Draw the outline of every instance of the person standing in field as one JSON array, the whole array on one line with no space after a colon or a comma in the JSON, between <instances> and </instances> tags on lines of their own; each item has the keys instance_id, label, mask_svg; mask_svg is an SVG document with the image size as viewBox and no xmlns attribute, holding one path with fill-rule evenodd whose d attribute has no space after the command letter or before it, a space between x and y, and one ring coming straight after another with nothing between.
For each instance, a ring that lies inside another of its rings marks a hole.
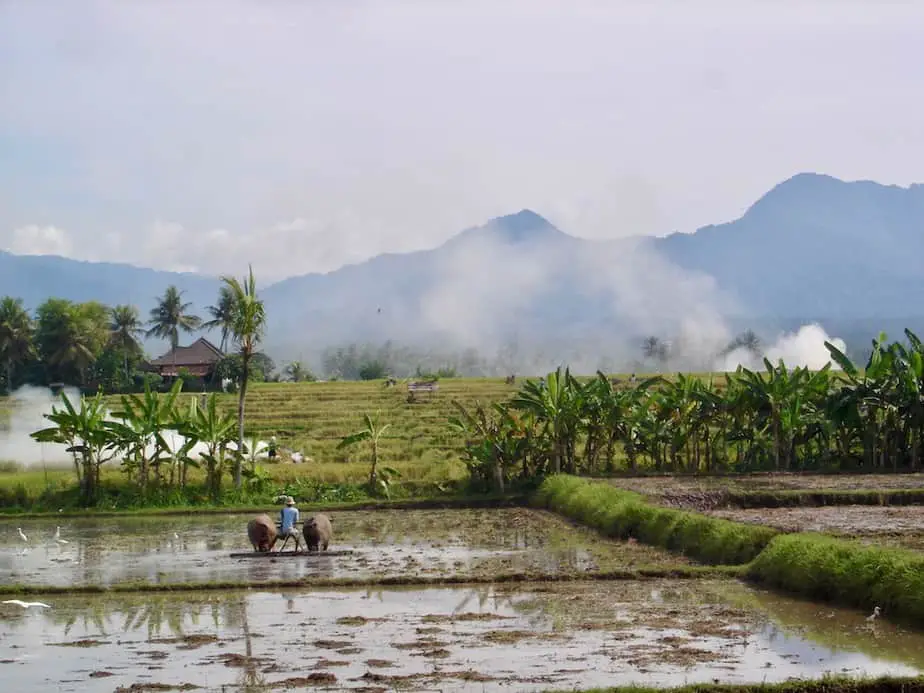
<instances>
[{"instance_id":1,"label":"person standing in field","mask_svg":"<svg viewBox=\"0 0 924 693\"><path fill-rule=\"evenodd\" d=\"M300 516L293 497L287 496L285 500L285 506L281 509L280 516L281 520L280 537L284 541L290 538L294 538L296 545L295 551L300 550L301 539L298 531L294 526L299 520Z\"/></svg>"}]
</instances>

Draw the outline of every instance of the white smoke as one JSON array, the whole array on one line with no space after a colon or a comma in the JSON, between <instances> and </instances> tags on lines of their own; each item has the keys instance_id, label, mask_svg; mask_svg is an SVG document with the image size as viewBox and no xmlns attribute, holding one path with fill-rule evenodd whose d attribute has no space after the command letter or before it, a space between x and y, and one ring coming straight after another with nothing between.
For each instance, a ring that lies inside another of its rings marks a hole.
<instances>
[{"instance_id":1,"label":"white smoke","mask_svg":"<svg viewBox=\"0 0 924 693\"><path fill-rule=\"evenodd\" d=\"M672 371L729 371L741 366L763 369L763 354L775 364L780 358L790 367L821 368L831 360L824 343L827 339L844 350L844 341L829 336L819 324L804 325L794 333L781 335L758 356L742 348L718 358L734 336L726 316L745 312L735 299L721 290L711 276L682 269L660 254L647 238L603 242L578 240L541 228L526 241L509 239L489 226L440 248L434 267L435 285L421 295L419 319L411 323L431 328L456 348L473 347L485 355L496 353L511 330L518 334L514 350L499 367L525 375L539 375L560 365L569 365L574 373L592 373L599 368L612 372L643 369L640 335L655 335L671 346L665 368ZM590 315L583 322L574 315L575 300L583 305L579 313ZM567 302L557 302L562 290L571 295Z\"/></svg>"},{"instance_id":2,"label":"white smoke","mask_svg":"<svg viewBox=\"0 0 924 693\"><path fill-rule=\"evenodd\" d=\"M10 409L6 422L0 417L0 461L16 463L25 467L42 465L53 466L70 465L73 460L72 454L66 451L67 445L55 443L40 443L31 438L32 433L55 425L44 415L52 413L53 408L62 409L63 405L59 395L55 395L48 387L23 386L10 395L8 402ZM178 453L188 440L174 430L167 430L162 434L172 454ZM66 387L62 391L74 408L79 410L81 395L76 388ZM268 442L257 439L255 459L266 459L268 450ZM207 451L207 445L197 442L188 453L194 460ZM153 443L146 448L147 457L153 456L155 448ZM238 448L235 441L228 446L232 452ZM106 419L115 420L111 412L107 412ZM245 445L249 446L254 441L245 439Z\"/></svg>"},{"instance_id":3,"label":"white smoke","mask_svg":"<svg viewBox=\"0 0 924 693\"><path fill-rule=\"evenodd\" d=\"M781 334L775 342L764 350L763 356L754 354L742 346L717 360L713 370L727 372L735 371L739 365L752 370L764 370L763 359L764 355L775 366L781 359L788 368L805 367L814 370L822 368L830 362L833 370L839 370L839 366L833 361L825 345L826 340L842 352L846 352L846 344L842 339L830 336L821 325L815 323L801 326L796 332Z\"/></svg>"},{"instance_id":4,"label":"white smoke","mask_svg":"<svg viewBox=\"0 0 924 693\"><path fill-rule=\"evenodd\" d=\"M732 337L723 315L736 307L735 300L721 292L711 276L683 270L658 254L648 242L629 239L614 242L579 240L539 228L536 237L522 243L504 237L503 233L477 233L458 239L440 249L433 270L436 283L424 291L419 301L419 318L402 324L404 340L408 340L408 326L423 326L440 336L441 347L472 348L489 357L507 345L508 350L499 369L535 376L564 363L577 373L592 373L599 368L624 368L641 356L638 334L670 335L684 361L671 364L706 371L713 357ZM580 320L574 310L575 302L582 304ZM570 297L561 301L562 291Z\"/></svg>"}]
</instances>

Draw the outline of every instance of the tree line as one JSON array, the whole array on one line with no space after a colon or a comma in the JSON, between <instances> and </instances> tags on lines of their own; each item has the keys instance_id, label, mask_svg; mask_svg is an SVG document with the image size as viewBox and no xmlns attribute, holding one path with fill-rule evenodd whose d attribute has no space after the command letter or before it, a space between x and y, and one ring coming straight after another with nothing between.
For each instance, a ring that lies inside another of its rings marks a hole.
<instances>
[{"instance_id":1,"label":"tree line","mask_svg":"<svg viewBox=\"0 0 924 693\"><path fill-rule=\"evenodd\" d=\"M739 367L735 372L706 380L682 374L670 379L658 375L637 383L615 382L599 371L594 379L578 379L567 370L558 369L540 380L528 380L509 401L467 408L455 401L456 414L448 424L464 438L464 456L473 476L486 486L502 487L509 482L535 479L552 472L592 475L645 471L679 473L824 470L837 471L919 471L924 453L924 346L914 333L905 329L906 342L888 342L884 334L874 341L865 369L861 369L832 344L825 342L832 361L818 372L764 359L763 371Z\"/></svg>"},{"instance_id":2,"label":"tree line","mask_svg":"<svg viewBox=\"0 0 924 693\"><path fill-rule=\"evenodd\" d=\"M219 348L226 354L229 345L236 340L235 324L236 290L243 290L243 284L233 288L227 281L221 288L215 304L205 307L206 320L193 312L191 303L184 301L182 292L172 285L168 287L144 321L136 305L107 306L97 301L76 302L60 298L49 298L30 314L20 298L6 296L0 299L0 392L9 393L24 385L46 385L62 383L78 386L85 391L103 391L109 393L141 392L145 385L157 389L161 384L160 375L142 370L145 357L142 340L151 337L164 340L171 349L178 347L181 334L217 331L220 336ZM231 353L217 365L214 379L209 383L196 383L194 378L185 377L187 390L217 387L223 379L239 382L243 367L239 353ZM250 380L267 380L272 378L275 364L266 354L256 351L251 355L248 370Z\"/></svg>"},{"instance_id":3,"label":"tree line","mask_svg":"<svg viewBox=\"0 0 924 693\"><path fill-rule=\"evenodd\" d=\"M36 441L65 444L73 457L83 503L94 504L98 498L101 465L119 456L129 476L137 472L142 491L147 489L153 468L158 487L164 483L160 471L164 462L171 470L170 481L185 486L187 469L199 463L189 453L197 443L205 443L207 452L198 456L205 462L207 485L210 495L217 499L230 445L234 442L232 464L235 489L243 485L245 445L245 401L251 363L266 332L265 303L258 297L252 268L243 281L223 275L219 302L208 310L223 311L215 320L222 333L222 346L233 345L241 364L236 418L221 415L216 408L216 394L210 394L203 409L193 400L190 410L181 410L175 402L184 382L178 378L163 399L145 383L143 398L122 396L122 409L109 418L99 390L93 398L81 397L77 407L61 392L62 408L55 406L47 417L54 425L31 434ZM106 310L101 304L76 304L52 298L62 309L61 318L72 332L64 333L54 357L45 366L61 369L68 367L85 382L86 370L93 362L79 347L88 334L102 340ZM184 303L180 292L171 285L151 313L148 333L168 340L175 349L180 331L191 332L203 325L200 318L189 313L190 303ZM131 350L115 337L114 318L125 307L117 307L108 313L108 339L102 348L122 348L125 358L141 346L135 340ZM49 301L39 307L34 342L42 346L43 310ZM167 442L167 432L173 430L186 438L179 449ZM20 325L31 327L24 312L15 314ZM130 335L134 340L141 329L136 321L135 333ZM14 299L8 302L18 309L22 304ZM138 311L125 311L135 318ZM94 328L87 324L92 315Z\"/></svg>"}]
</instances>

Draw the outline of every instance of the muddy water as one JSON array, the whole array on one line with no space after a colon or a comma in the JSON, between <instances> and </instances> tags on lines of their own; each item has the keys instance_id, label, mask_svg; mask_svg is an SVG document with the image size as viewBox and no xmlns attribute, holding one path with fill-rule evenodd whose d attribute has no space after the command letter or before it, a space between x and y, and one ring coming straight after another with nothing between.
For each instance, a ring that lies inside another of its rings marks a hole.
<instances>
[{"instance_id":1,"label":"muddy water","mask_svg":"<svg viewBox=\"0 0 924 693\"><path fill-rule=\"evenodd\" d=\"M797 508L727 509L709 511L707 514L727 519L770 526L787 531L814 531L849 536L866 536L891 535L894 539L891 544L920 548L924 537L924 506L875 506L853 505Z\"/></svg>"},{"instance_id":2,"label":"muddy water","mask_svg":"<svg viewBox=\"0 0 924 693\"><path fill-rule=\"evenodd\" d=\"M9 690L111 691L134 684L190 684L210 690L270 690L308 685L321 688L379 690L541 690L639 683L664 686L704 681L755 682L838 673L856 675L914 675L924 668L924 637L879 620L870 626L859 613L815 607L752 590L735 582L648 582L537 584L522 592L511 586L479 588L200 593L44 598L51 608L37 611L0 604L0 671Z\"/></svg>"},{"instance_id":3,"label":"muddy water","mask_svg":"<svg viewBox=\"0 0 924 693\"><path fill-rule=\"evenodd\" d=\"M252 552L246 536L246 524L252 515L206 515L194 517L62 519L61 536L68 544L54 542L55 522L40 521L3 522L0 526L0 579L8 583L60 585L107 584L122 582L173 583L181 582L294 580L308 576L359 580L385 576L478 576L525 572L546 575L685 565L687 560L649 547L611 541L552 514L532 509L355 511L332 513L335 536L329 550L352 551L350 555L297 557L274 560L230 558L230 552ZM16 527L21 526L29 541L20 540Z\"/></svg>"}]
</instances>

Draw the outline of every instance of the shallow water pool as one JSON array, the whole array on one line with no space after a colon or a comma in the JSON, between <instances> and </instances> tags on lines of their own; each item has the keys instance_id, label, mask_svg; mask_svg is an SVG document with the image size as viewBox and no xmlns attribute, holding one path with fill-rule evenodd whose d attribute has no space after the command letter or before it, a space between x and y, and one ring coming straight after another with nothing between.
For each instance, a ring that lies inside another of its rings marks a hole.
<instances>
[{"instance_id":1,"label":"shallow water pool","mask_svg":"<svg viewBox=\"0 0 924 693\"><path fill-rule=\"evenodd\" d=\"M274 560L230 557L232 552L253 552L245 532L250 515L93 518L61 520L61 536L68 544L54 543L55 521L0 522L0 579L7 583L50 585L108 585L127 582L164 583L293 580L309 577L362 580L377 577L424 576L480 577L516 573L544 575L583 574L643 568L668 568L689 564L687 559L647 546L612 541L553 514L526 508L494 509L404 510L353 511L330 513L335 531L330 551L352 551L351 555L297 557ZM20 540L16 527L21 527L29 541Z\"/></svg>"},{"instance_id":2,"label":"shallow water pool","mask_svg":"<svg viewBox=\"0 0 924 693\"><path fill-rule=\"evenodd\" d=\"M785 599L732 581L654 581L539 583L520 589L512 585L463 588L227 592L38 598L52 607L34 611L0 603L0 671L9 690L111 691L137 684L193 685L206 690L270 690L309 685L315 688L381 690L541 690L640 683L663 686L712 681L753 682L819 677L826 673L862 675L914 675L924 669L924 637L882 621L867 623L862 614Z\"/></svg>"}]
</instances>

